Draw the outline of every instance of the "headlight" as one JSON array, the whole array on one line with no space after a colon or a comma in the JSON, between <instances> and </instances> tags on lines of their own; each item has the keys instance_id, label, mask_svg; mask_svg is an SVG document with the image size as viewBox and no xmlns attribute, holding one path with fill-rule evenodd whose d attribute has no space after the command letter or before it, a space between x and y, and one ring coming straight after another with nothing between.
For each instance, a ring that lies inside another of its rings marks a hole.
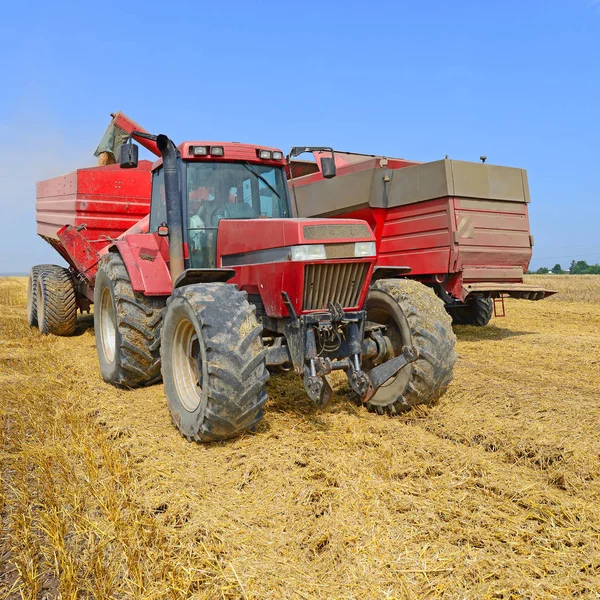
<instances>
[{"instance_id":1,"label":"headlight","mask_svg":"<svg viewBox=\"0 0 600 600\"><path fill-rule=\"evenodd\" d=\"M376 246L375 242L372 241L368 242L355 242L355 257L365 257L376 256Z\"/></svg>"},{"instance_id":2,"label":"headlight","mask_svg":"<svg viewBox=\"0 0 600 600\"><path fill-rule=\"evenodd\" d=\"M322 244L310 244L306 245L292 246L291 261L326 260L326 255L325 246Z\"/></svg>"}]
</instances>

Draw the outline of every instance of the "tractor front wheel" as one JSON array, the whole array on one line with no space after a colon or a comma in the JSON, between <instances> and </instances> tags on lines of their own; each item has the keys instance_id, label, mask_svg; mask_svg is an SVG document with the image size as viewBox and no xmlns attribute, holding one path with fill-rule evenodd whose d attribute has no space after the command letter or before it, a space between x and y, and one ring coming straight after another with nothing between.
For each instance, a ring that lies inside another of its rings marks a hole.
<instances>
[{"instance_id":1,"label":"tractor front wheel","mask_svg":"<svg viewBox=\"0 0 600 600\"><path fill-rule=\"evenodd\" d=\"M262 327L257 321L254 307L248 302L246 293L229 284L220 283L190 285L175 289L168 303L162 330L161 354L164 386L173 423L189 441L208 442L227 439L254 428L263 416L262 408L267 398L266 385L269 375L266 366L266 354L261 337Z\"/></svg>"},{"instance_id":2,"label":"tractor front wheel","mask_svg":"<svg viewBox=\"0 0 600 600\"><path fill-rule=\"evenodd\" d=\"M490 321L494 312L494 307L492 299L478 296L474 296L467 299L466 303L462 306L452 308L449 312L452 317L454 325L459 325L486 326Z\"/></svg>"},{"instance_id":3,"label":"tractor front wheel","mask_svg":"<svg viewBox=\"0 0 600 600\"><path fill-rule=\"evenodd\" d=\"M102 376L105 381L114 385L126 387L138 387L158 382L161 376L160 353L160 328L165 299L160 297L148 297L133 290L128 273L120 255L116 253L107 253L101 259L95 283L94 294L94 324L97 350Z\"/></svg>"},{"instance_id":4,"label":"tractor front wheel","mask_svg":"<svg viewBox=\"0 0 600 600\"><path fill-rule=\"evenodd\" d=\"M405 367L393 378L379 388L367 404L368 410L382 414L397 414L405 412L417 405L431 403L443 394L451 380L456 356L454 350L456 338L452 330L450 317L445 310L443 303L431 289L416 281L404 279L377 280L373 285L366 300L367 320L386 326L384 333L390 340L396 357L401 353L404 346L413 347L418 353L418 359ZM368 371L373 365L365 364L363 368Z\"/></svg>"}]
</instances>

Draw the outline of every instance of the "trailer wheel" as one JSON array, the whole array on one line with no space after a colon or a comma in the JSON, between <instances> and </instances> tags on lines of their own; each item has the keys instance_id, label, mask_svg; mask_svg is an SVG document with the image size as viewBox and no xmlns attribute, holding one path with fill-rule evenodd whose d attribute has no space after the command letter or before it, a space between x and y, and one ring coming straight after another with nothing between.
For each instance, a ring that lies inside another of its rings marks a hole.
<instances>
[{"instance_id":1,"label":"trailer wheel","mask_svg":"<svg viewBox=\"0 0 600 600\"><path fill-rule=\"evenodd\" d=\"M453 320L453 324L458 325L487 326L493 316L494 308L492 299L479 296L473 296L468 298L465 305L450 309L449 312Z\"/></svg>"},{"instance_id":2,"label":"trailer wheel","mask_svg":"<svg viewBox=\"0 0 600 600\"><path fill-rule=\"evenodd\" d=\"M444 393L451 380L456 357L454 350L456 338L452 330L450 317L445 310L443 303L432 290L416 281L403 279L378 280L373 284L366 301L367 320L386 325L385 335L390 338L396 355L400 353L405 345L414 347L418 352L419 358L401 370L398 375L380 388L366 405L369 410L381 414L397 414L405 412L417 405L431 403ZM368 370L373 365L365 364L364 369Z\"/></svg>"},{"instance_id":3,"label":"trailer wheel","mask_svg":"<svg viewBox=\"0 0 600 600\"><path fill-rule=\"evenodd\" d=\"M72 335L76 329L77 316L76 292L72 276L68 269L55 265L40 265L35 274L30 273L30 284L35 277L35 300L31 297L31 309L35 306L37 324L41 333L63 336ZM30 303L28 294L28 316Z\"/></svg>"},{"instance_id":4,"label":"trailer wheel","mask_svg":"<svg viewBox=\"0 0 600 600\"><path fill-rule=\"evenodd\" d=\"M261 338L262 328L256 318L254 306L249 303L245 292L241 292L233 285L222 283L191 284L177 289L168 302L162 332L161 354L164 386L173 423L189 441L206 442L228 439L253 428L263 416L262 408L267 398L266 385L269 375L266 366L266 352Z\"/></svg>"},{"instance_id":5,"label":"trailer wheel","mask_svg":"<svg viewBox=\"0 0 600 600\"><path fill-rule=\"evenodd\" d=\"M148 297L133 291L130 279L121 256L116 253L108 253L102 257L96 278L94 293L94 324L98 357L103 378L106 382L125 387L137 387L152 384L160 381L160 331L165 300L161 297Z\"/></svg>"},{"instance_id":6,"label":"trailer wheel","mask_svg":"<svg viewBox=\"0 0 600 600\"><path fill-rule=\"evenodd\" d=\"M45 264L33 266L29 274L27 290L27 320L30 327L38 327L37 306L37 281L39 273L45 269L61 268L55 265Z\"/></svg>"}]
</instances>

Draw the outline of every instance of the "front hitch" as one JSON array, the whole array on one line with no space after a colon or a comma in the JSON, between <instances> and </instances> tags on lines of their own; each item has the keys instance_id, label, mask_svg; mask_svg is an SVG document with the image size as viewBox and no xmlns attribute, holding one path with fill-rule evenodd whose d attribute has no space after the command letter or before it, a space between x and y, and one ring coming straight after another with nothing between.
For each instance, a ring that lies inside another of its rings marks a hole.
<instances>
[{"instance_id":1,"label":"front hitch","mask_svg":"<svg viewBox=\"0 0 600 600\"><path fill-rule=\"evenodd\" d=\"M418 353L416 349L408 346L404 346L402 354L372 369L368 372L352 368L348 374L349 383L352 388L360 397L362 402L365 403L369 401L380 387L397 374L404 367L418 359Z\"/></svg>"},{"instance_id":2,"label":"front hitch","mask_svg":"<svg viewBox=\"0 0 600 600\"><path fill-rule=\"evenodd\" d=\"M333 395L333 390L326 376L317 374L311 374L310 366L305 368L303 383L309 396L314 403L323 408L329 401Z\"/></svg>"},{"instance_id":3,"label":"front hitch","mask_svg":"<svg viewBox=\"0 0 600 600\"><path fill-rule=\"evenodd\" d=\"M342 370L346 372L350 386L363 402L368 402L380 387L397 374L403 368L418 359L418 351L412 347L404 346L401 354L365 372L361 366L362 357L368 357L370 361L381 362L393 353L392 343L377 327L369 329L369 337L365 336L364 328L365 318L364 312L344 314L343 307L330 303L328 312L298 317L288 297L285 293L283 297L291 317L286 327L287 346L291 360L298 374L303 373L304 386L310 398L318 405L324 407L334 394L327 377L333 370Z\"/></svg>"}]
</instances>

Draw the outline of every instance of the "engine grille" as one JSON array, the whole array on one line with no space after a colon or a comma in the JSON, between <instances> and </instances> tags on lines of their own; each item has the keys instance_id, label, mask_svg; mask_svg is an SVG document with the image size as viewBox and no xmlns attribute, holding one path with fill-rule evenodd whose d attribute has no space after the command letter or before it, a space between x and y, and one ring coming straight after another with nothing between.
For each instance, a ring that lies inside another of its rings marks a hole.
<instances>
[{"instance_id":1,"label":"engine grille","mask_svg":"<svg viewBox=\"0 0 600 600\"><path fill-rule=\"evenodd\" d=\"M303 229L305 240L322 240L351 239L370 238L371 232L368 226L364 224L330 224L312 225L304 226Z\"/></svg>"},{"instance_id":2,"label":"engine grille","mask_svg":"<svg viewBox=\"0 0 600 600\"><path fill-rule=\"evenodd\" d=\"M353 307L357 305L366 275L370 264L366 262L350 262L346 263L316 264L305 264L304 277L304 287L303 310L315 310L326 309L329 302L338 302L344 308Z\"/></svg>"}]
</instances>

